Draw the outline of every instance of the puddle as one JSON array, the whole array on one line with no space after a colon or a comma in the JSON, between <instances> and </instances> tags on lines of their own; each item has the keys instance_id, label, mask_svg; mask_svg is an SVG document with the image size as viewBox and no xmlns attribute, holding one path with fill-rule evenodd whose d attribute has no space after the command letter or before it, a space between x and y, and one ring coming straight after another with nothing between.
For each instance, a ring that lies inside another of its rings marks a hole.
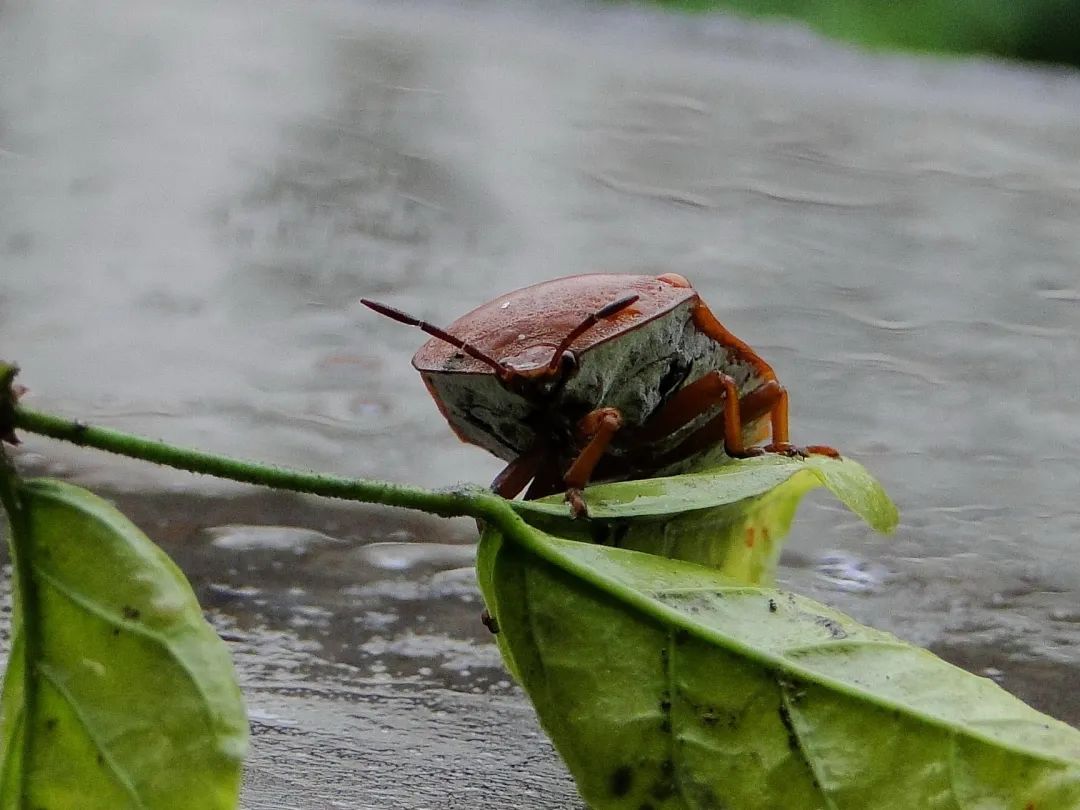
<instances>
[{"instance_id":1,"label":"puddle","mask_svg":"<svg viewBox=\"0 0 1080 810\"><path fill-rule=\"evenodd\" d=\"M882 57L846 49L795 29L607 5L472 4L262 3L256 26L245 4L196 0L179 8L108 1L91 6L6 5L0 16L0 347L23 367L33 406L224 453L341 474L436 486L491 480L501 464L452 436L408 362L422 338L355 305L365 294L443 324L498 293L554 276L598 269L685 274L729 328L764 354L791 392L794 441L835 446L871 467L899 503L904 521L894 537L882 540L818 493L802 508L781 573L782 582L997 680L1048 713L1079 723L1080 511L1080 320L1075 277L1080 245L1080 74L985 62ZM20 459L28 468L89 483L112 495L182 566L234 651L256 725L244 803L250 808L489 808L574 808L573 790L523 698L496 663L470 570L474 524L270 494L30 439Z\"/></svg>"}]
</instances>

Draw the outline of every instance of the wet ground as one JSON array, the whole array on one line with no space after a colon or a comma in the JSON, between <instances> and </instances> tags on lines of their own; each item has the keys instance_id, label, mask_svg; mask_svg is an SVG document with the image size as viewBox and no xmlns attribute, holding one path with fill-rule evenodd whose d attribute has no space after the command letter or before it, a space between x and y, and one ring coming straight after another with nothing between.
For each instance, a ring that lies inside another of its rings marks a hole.
<instances>
[{"instance_id":1,"label":"wet ground","mask_svg":"<svg viewBox=\"0 0 1080 810\"><path fill-rule=\"evenodd\" d=\"M895 538L879 539L822 495L804 505L781 570L782 582L997 680L1042 710L1080 724L1080 374L1080 74L973 61L922 61L857 53L789 28L670 16L638 9L517 4L211 3L152 6L50 1L0 7L0 356L19 361L36 407L223 452L341 473L433 485L491 479L499 463L453 439L407 362L422 338L355 305L366 294L444 323L497 293L555 276L591 270L674 271L690 277L729 328L763 352L792 392L795 441L833 444L871 467L900 504L904 521ZM235 653L255 728L245 801L248 808L572 808L573 790L478 622L468 523L259 493L31 439L21 462L108 492L181 563Z\"/></svg>"}]
</instances>

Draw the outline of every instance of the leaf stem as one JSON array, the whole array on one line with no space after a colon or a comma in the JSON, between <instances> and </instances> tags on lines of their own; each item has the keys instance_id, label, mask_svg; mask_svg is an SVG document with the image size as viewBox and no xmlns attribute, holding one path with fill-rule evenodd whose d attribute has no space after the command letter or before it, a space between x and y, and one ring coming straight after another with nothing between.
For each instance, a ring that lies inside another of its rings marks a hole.
<instances>
[{"instance_id":1,"label":"leaf stem","mask_svg":"<svg viewBox=\"0 0 1080 810\"><path fill-rule=\"evenodd\" d=\"M28 432L182 470L255 485L340 499L412 509L445 517L467 516L491 522L507 537L546 559L552 556L547 545L536 541L527 525L515 511L514 502L502 498L484 488L466 485L439 491L375 480L357 479L323 474L238 459L178 446L17 406L14 417L15 426Z\"/></svg>"},{"instance_id":2,"label":"leaf stem","mask_svg":"<svg viewBox=\"0 0 1080 810\"><path fill-rule=\"evenodd\" d=\"M345 478L237 459L179 446L22 407L15 406L13 416L14 426L28 432L182 470L265 487L341 499L413 509L446 517L468 516L493 523L506 538L545 560L588 579L593 572L586 566L577 566L540 539L515 510L514 502L501 498L489 490L474 486L438 491L380 481ZM14 521L19 519L17 495L14 490L15 470L11 469L4 479L12 488L2 502Z\"/></svg>"},{"instance_id":3,"label":"leaf stem","mask_svg":"<svg viewBox=\"0 0 1080 810\"><path fill-rule=\"evenodd\" d=\"M438 491L374 480L353 479L243 460L178 446L25 408L19 406L15 411L15 426L25 431L185 471L262 486L335 498L414 509L443 516L464 516L483 517L481 503L500 499L485 490L468 487Z\"/></svg>"},{"instance_id":4,"label":"leaf stem","mask_svg":"<svg viewBox=\"0 0 1080 810\"><path fill-rule=\"evenodd\" d=\"M28 432L182 470L255 485L334 498L413 509L446 517L468 516L493 523L507 539L526 548L541 558L558 565L565 564L560 554L554 553L549 544L540 541L515 510L514 502L501 498L485 488L470 486L438 491L386 482L333 476L232 458L170 444L107 428L99 427L22 407L15 407L14 426Z\"/></svg>"}]
</instances>

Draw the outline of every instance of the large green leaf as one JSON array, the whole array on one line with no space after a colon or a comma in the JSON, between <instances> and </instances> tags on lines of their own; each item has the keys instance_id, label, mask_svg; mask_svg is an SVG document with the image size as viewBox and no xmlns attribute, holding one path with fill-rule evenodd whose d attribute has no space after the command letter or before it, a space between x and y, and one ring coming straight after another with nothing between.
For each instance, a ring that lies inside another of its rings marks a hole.
<instances>
[{"instance_id":1,"label":"large green leaf","mask_svg":"<svg viewBox=\"0 0 1080 810\"><path fill-rule=\"evenodd\" d=\"M1080 732L1035 711L993 684L809 599L737 583L710 568L641 553L554 538L531 527L520 527L526 538L507 543L491 528L483 538L478 573L488 607L499 623L499 642L586 800L594 810L756 809L889 810L1066 810L1080 807Z\"/></svg>"},{"instance_id":2,"label":"large green leaf","mask_svg":"<svg viewBox=\"0 0 1080 810\"><path fill-rule=\"evenodd\" d=\"M205 620L185 578L168 557L107 502L81 489L54 481L19 482L17 487L20 516L12 520L17 590L12 651L4 680L0 726L0 809L5 810L125 810L219 810L236 807L248 726L227 650Z\"/></svg>"},{"instance_id":3,"label":"large green leaf","mask_svg":"<svg viewBox=\"0 0 1080 810\"><path fill-rule=\"evenodd\" d=\"M801 498L809 491L823 485L878 532L889 533L895 528L898 518L896 507L875 479L854 460L812 456L803 459L768 455L732 462L701 472L670 477L597 485L586 490L590 520L571 519L561 495L538 501L515 502L514 507L526 521L558 536L601 543L709 565L730 576L752 585L771 580L783 537L787 534Z\"/></svg>"}]
</instances>

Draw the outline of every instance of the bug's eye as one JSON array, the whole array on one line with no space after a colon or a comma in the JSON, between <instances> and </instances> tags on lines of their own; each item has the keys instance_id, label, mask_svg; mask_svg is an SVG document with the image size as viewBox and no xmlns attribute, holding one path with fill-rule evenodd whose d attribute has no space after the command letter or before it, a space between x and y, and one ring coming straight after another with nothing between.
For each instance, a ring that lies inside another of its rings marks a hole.
<instances>
[{"instance_id":1,"label":"bug's eye","mask_svg":"<svg viewBox=\"0 0 1080 810\"><path fill-rule=\"evenodd\" d=\"M556 347L549 344L538 344L527 348L517 354L504 358L502 363L520 376L525 377L543 376L549 373L548 367Z\"/></svg>"}]
</instances>

